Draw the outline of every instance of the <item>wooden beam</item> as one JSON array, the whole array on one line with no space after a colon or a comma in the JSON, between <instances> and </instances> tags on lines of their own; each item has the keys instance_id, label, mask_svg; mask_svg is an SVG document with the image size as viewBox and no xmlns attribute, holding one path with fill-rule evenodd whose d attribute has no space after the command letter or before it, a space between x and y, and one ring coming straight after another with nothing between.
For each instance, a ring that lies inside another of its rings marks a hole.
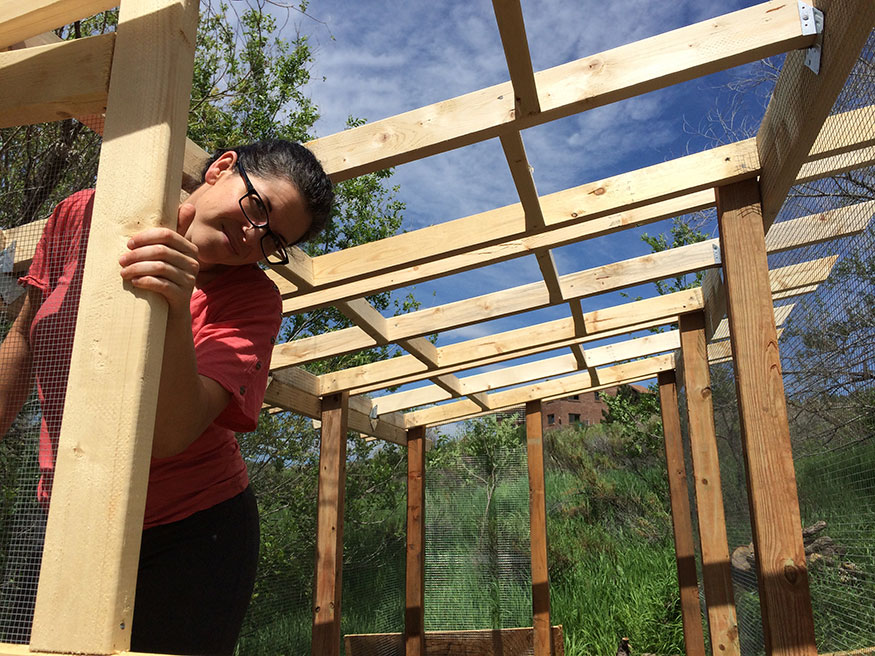
<instances>
[{"instance_id":1,"label":"wooden beam","mask_svg":"<svg viewBox=\"0 0 875 656\"><path fill-rule=\"evenodd\" d=\"M529 627L518 628L448 631L426 631L427 656L479 656L529 654L533 653L533 629ZM346 655L351 656L401 656L404 652L402 633L381 633L379 634L349 634L345 635ZM552 633L554 656L564 656L563 630L561 626L553 626Z\"/></svg>"},{"instance_id":2,"label":"wooden beam","mask_svg":"<svg viewBox=\"0 0 875 656\"><path fill-rule=\"evenodd\" d=\"M344 504L346 475L346 449L348 425L348 393L342 392L324 397L322 418L319 469L317 513L316 566L314 589L311 652L312 656L339 656L341 636L340 631L342 579Z\"/></svg>"},{"instance_id":3,"label":"wooden beam","mask_svg":"<svg viewBox=\"0 0 875 656\"><path fill-rule=\"evenodd\" d=\"M631 97L813 43L814 36L802 36L796 3L768 2L682 28L534 74L542 112L534 115L516 116L514 91L510 81L314 141L308 144L335 180L346 179L498 136L510 129L518 130Z\"/></svg>"},{"instance_id":4,"label":"wooden beam","mask_svg":"<svg viewBox=\"0 0 875 656\"><path fill-rule=\"evenodd\" d=\"M533 656L551 656L552 652L550 613L550 601L547 547L546 504L541 404L540 400L526 402L526 435L529 488L531 568L534 642Z\"/></svg>"},{"instance_id":5,"label":"wooden beam","mask_svg":"<svg viewBox=\"0 0 875 656\"><path fill-rule=\"evenodd\" d=\"M78 20L118 6L118 0L29 0L25 3L18 0L0 0L0 51L24 40L72 23Z\"/></svg>"},{"instance_id":6,"label":"wooden beam","mask_svg":"<svg viewBox=\"0 0 875 656\"><path fill-rule=\"evenodd\" d=\"M582 298L630 286L717 266L716 240L710 240L561 276L561 282L567 298ZM549 306L549 294L544 283L539 282L393 317L386 320L391 341L439 332ZM357 328L349 328L304 339L276 346L272 361L276 367L298 364L350 352L373 345L374 340Z\"/></svg>"},{"instance_id":7,"label":"wooden beam","mask_svg":"<svg viewBox=\"0 0 875 656\"><path fill-rule=\"evenodd\" d=\"M522 117L538 114L541 110L538 97L522 12L519 0L493 0L493 7L498 26L515 97L515 116Z\"/></svg>"},{"instance_id":8,"label":"wooden beam","mask_svg":"<svg viewBox=\"0 0 875 656\"><path fill-rule=\"evenodd\" d=\"M588 373L583 372L570 376L496 393L489 395L490 409L499 410L534 400L557 397L624 384L633 380L639 380L655 376L661 371L674 369L674 354L669 354L624 364L599 370L600 385L594 387ZM405 424L409 427L422 425L429 426L465 418L481 411L477 405L469 401L457 401L455 402L406 413Z\"/></svg>"},{"instance_id":9,"label":"wooden beam","mask_svg":"<svg viewBox=\"0 0 875 656\"><path fill-rule=\"evenodd\" d=\"M700 608L690 507L677 396L677 386L674 372L666 371L658 374L658 385L664 436L664 443L676 557L676 561L686 656L705 656L704 638Z\"/></svg>"},{"instance_id":10,"label":"wooden beam","mask_svg":"<svg viewBox=\"0 0 875 656\"><path fill-rule=\"evenodd\" d=\"M33 650L105 654L128 649L146 493L166 319L166 303L155 294L136 291L119 277L118 258L131 234L150 225L176 226L179 192L176 182L181 167L193 64L198 8L196 0L126 0L119 15L105 134L101 154L92 222L62 425L31 642ZM70 577L89 585L74 585Z\"/></svg>"},{"instance_id":11,"label":"wooden beam","mask_svg":"<svg viewBox=\"0 0 875 656\"><path fill-rule=\"evenodd\" d=\"M434 386L423 387L378 397L379 412L391 412L439 402L452 397L462 396L467 393L484 392L544 378L572 373L579 369L574 355L563 355L475 375L460 379L461 387L457 393L450 394ZM642 358L677 349L680 345L678 332L674 330L590 349L588 353L593 368L632 359Z\"/></svg>"},{"instance_id":12,"label":"wooden beam","mask_svg":"<svg viewBox=\"0 0 875 656\"><path fill-rule=\"evenodd\" d=\"M759 188L754 180L718 189L718 216L741 429L746 467L754 546L757 556L758 581L766 651L786 655L815 656L816 648L810 595L780 359L771 302Z\"/></svg>"},{"instance_id":13,"label":"wooden beam","mask_svg":"<svg viewBox=\"0 0 875 656\"><path fill-rule=\"evenodd\" d=\"M407 440L408 447L407 452L408 471L407 480L407 529L405 629L404 636L406 656L425 656L425 536L425 427L416 427L409 430Z\"/></svg>"},{"instance_id":14,"label":"wooden beam","mask_svg":"<svg viewBox=\"0 0 875 656\"><path fill-rule=\"evenodd\" d=\"M702 566L702 577L709 623L710 638L715 652L729 656L740 656L739 634L733 592L726 525L711 394L710 376L705 335L705 321L703 312L681 315L679 325L689 423L688 427L695 485Z\"/></svg>"},{"instance_id":15,"label":"wooden beam","mask_svg":"<svg viewBox=\"0 0 875 656\"><path fill-rule=\"evenodd\" d=\"M797 176L863 47L875 22L875 4L868 0L815 0L814 5L823 10L825 15L820 72L816 74L805 66L805 51L788 52L773 94L757 135L757 145L762 164L761 182L763 214L766 230L772 224Z\"/></svg>"},{"instance_id":16,"label":"wooden beam","mask_svg":"<svg viewBox=\"0 0 875 656\"><path fill-rule=\"evenodd\" d=\"M301 375L316 378L300 369L291 368L274 374L265 394L265 403L315 419L319 419L322 411L321 401L318 395L309 390ZM348 422L351 430L401 445L406 445L406 432L403 417L397 414L386 412L377 419L371 419L372 401L363 397L355 397L350 399Z\"/></svg>"},{"instance_id":17,"label":"wooden beam","mask_svg":"<svg viewBox=\"0 0 875 656\"><path fill-rule=\"evenodd\" d=\"M106 109L110 70L116 34L110 33L86 38L0 53L0 73L3 85L3 93L0 97L0 128L61 120L78 115L101 113Z\"/></svg>"}]
</instances>

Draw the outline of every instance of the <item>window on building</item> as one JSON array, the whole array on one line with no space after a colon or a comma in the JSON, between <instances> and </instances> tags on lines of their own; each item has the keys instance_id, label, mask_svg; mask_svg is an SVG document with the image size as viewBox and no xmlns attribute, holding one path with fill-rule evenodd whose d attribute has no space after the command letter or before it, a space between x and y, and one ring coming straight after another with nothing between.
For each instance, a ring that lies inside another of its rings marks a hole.
<instances>
[{"instance_id":1,"label":"window on building","mask_svg":"<svg viewBox=\"0 0 875 656\"><path fill-rule=\"evenodd\" d=\"M598 391L596 391L592 394L594 394L594 400L596 401L600 400L600 395Z\"/></svg>"},{"instance_id":2,"label":"window on building","mask_svg":"<svg viewBox=\"0 0 875 656\"><path fill-rule=\"evenodd\" d=\"M569 415L569 423L573 424L578 423L580 423L581 418L581 414L572 413L570 414Z\"/></svg>"},{"instance_id":3,"label":"window on building","mask_svg":"<svg viewBox=\"0 0 875 656\"><path fill-rule=\"evenodd\" d=\"M570 397L568 397L572 400L579 400L579 394L575 394Z\"/></svg>"},{"instance_id":4,"label":"window on building","mask_svg":"<svg viewBox=\"0 0 875 656\"><path fill-rule=\"evenodd\" d=\"M548 425L553 425L555 421L555 415L553 414L548 414L547 417L547 421Z\"/></svg>"}]
</instances>

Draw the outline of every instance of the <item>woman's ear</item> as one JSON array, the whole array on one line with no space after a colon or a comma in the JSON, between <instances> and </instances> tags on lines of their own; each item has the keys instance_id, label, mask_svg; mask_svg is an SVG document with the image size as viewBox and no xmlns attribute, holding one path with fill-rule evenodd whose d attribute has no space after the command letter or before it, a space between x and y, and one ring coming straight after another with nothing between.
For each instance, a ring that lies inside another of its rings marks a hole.
<instances>
[{"instance_id":1,"label":"woman's ear","mask_svg":"<svg viewBox=\"0 0 875 656\"><path fill-rule=\"evenodd\" d=\"M204 182L211 185L215 184L219 180L222 175L229 173L233 173L237 160L237 153L234 151L226 151L210 164L204 175Z\"/></svg>"}]
</instances>

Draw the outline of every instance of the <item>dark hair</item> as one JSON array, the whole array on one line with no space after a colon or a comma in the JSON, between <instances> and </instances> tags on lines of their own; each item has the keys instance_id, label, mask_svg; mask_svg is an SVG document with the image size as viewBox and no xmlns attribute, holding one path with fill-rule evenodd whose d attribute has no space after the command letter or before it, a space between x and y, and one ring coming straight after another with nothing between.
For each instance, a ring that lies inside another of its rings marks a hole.
<instances>
[{"instance_id":1,"label":"dark hair","mask_svg":"<svg viewBox=\"0 0 875 656\"><path fill-rule=\"evenodd\" d=\"M266 140L250 144L220 149L205 163L201 175L201 184L205 179L206 173L211 164L223 154L230 151L236 152L239 160L247 172L261 176L290 180L304 197L311 219L309 228L299 241L305 241L312 238L324 229L330 217L334 200L334 193L332 183L319 162L310 150L300 144L283 140Z\"/></svg>"}]
</instances>

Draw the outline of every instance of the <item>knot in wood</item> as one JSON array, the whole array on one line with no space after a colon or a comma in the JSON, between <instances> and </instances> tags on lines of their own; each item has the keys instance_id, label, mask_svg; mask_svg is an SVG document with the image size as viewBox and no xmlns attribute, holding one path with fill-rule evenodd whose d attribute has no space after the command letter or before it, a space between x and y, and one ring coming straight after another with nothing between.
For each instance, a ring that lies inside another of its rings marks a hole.
<instances>
[{"instance_id":1,"label":"knot in wood","mask_svg":"<svg viewBox=\"0 0 875 656\"><path fill-rule=\"evenodd\" d=\"M800 574L799 569L795 563L792 559L786 559L784 566L784 575L788 582L792 584L796 583L798 579Z\"/></svg>"}]
</instances>

